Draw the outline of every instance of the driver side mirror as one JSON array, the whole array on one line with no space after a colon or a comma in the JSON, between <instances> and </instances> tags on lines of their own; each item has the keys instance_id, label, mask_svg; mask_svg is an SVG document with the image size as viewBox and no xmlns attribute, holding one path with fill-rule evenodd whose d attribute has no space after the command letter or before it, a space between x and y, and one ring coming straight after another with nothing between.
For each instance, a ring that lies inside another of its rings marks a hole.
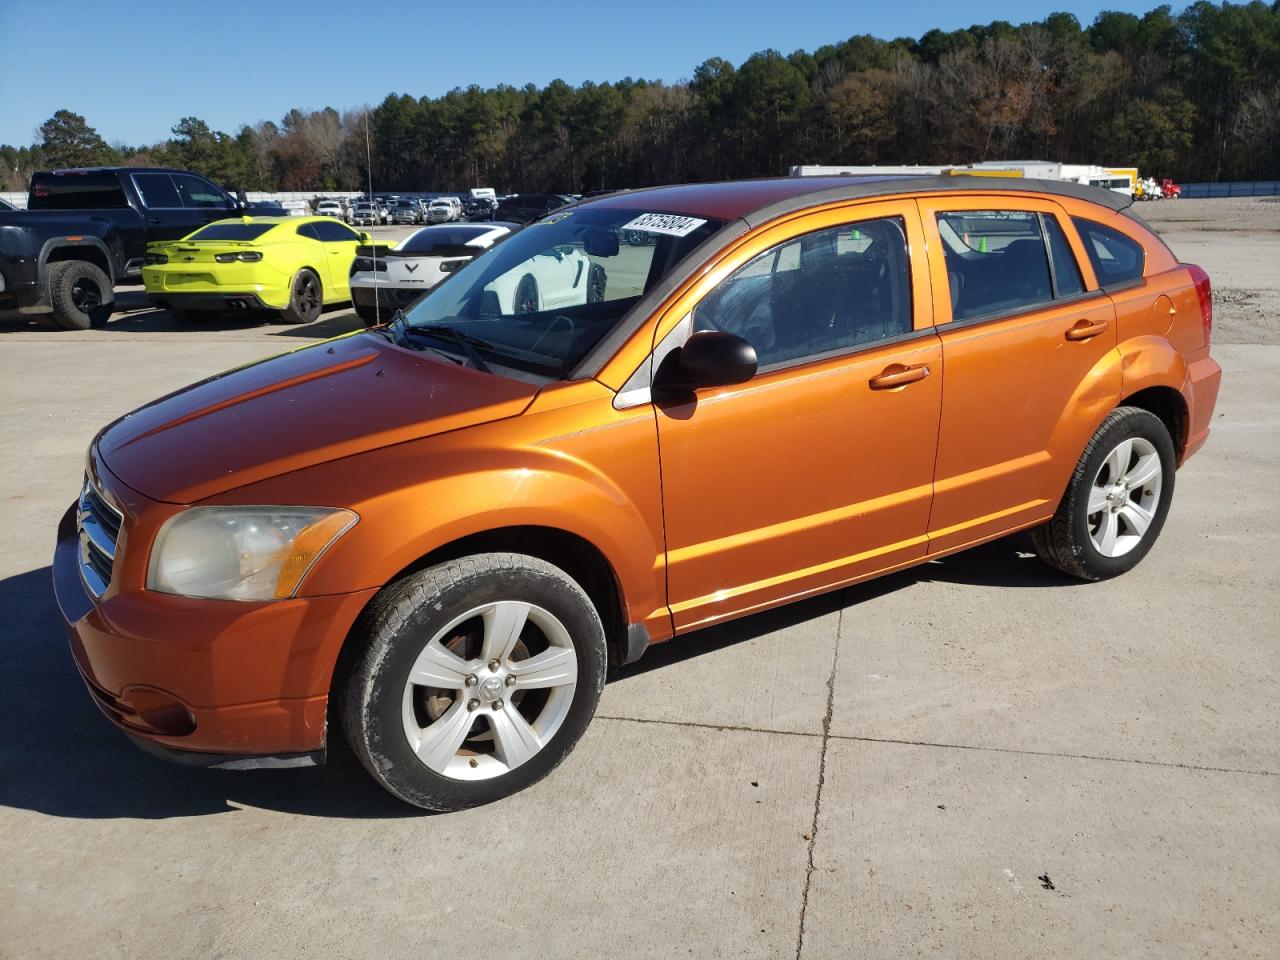
<instances>
[{"instance_id":1,"label":"driver side mirror","mask_svg":"<svg viewBox=\"0 0 1280 960\"><path fill-rule=\"evenodd\" d=\"M670 352L662 362L654 377L653 386L655 395L668 396L686 395L700 388L723 386L746 382L755 375L758 365L757 352L745 339L724 331L706 330L693 333L683 346Z\"/></svg>"},{"instance_id":2,"label":"driver side mirror","mask_svg":"<svg viewBox=\"0 0 1280 960\"><path fill-rule=\"evenodd\" d=\"M359 244L364 245L372 245L372 236L367 232L359 232Z\"/></svg>"}]
</instances>

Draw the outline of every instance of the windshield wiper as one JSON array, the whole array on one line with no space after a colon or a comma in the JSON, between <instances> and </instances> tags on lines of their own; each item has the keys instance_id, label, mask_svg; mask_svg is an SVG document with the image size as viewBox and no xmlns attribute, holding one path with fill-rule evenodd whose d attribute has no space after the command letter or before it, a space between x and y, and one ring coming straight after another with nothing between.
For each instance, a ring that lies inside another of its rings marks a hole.
<instances>
[{"instance_id":1,"label":"windshield wiper","mask_svg":"<svg viewBox=\"0 0 1280 960\"><path fill-rule=\"evenodd\" d=\"M454 343L458 346L477 369L487 373L491 372L490 368L479 352L476 347L491 349L492 345L487 341L458 330L452 326L438 324L422 325L409 325L401 312L397 310L397 316L394 322L405 336L432 337Z\"/></svg>"}]
</instances>

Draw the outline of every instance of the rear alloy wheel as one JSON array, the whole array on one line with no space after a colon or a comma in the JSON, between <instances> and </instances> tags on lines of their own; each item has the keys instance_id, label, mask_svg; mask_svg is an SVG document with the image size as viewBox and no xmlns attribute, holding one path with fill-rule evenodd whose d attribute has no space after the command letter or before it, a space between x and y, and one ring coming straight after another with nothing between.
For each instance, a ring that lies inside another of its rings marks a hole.
<instances>
[{"instance_id":1,"label":"rear alloy wheel","mask_svg":"<svg viewBox=\"0 0 1280 960\"><path fill-rule=\"evenodd\" d=\"M519 315L537 313L540 307L540 301L538 285L536 280L532 274L526 274L520 280L517 285L514 296L514 314Z\"/></svg>"},{"instance_id":2,"label":"rear alloy wheel","mask_svg":"<svg viewBox=\"0 0 1280 960\"><path fill-rule=\"evenodd\" d=\"M1079 578L1094 581L1116 576L1133 568L1151 548L1162 529L1173 491L1177 455L1166 424L1149 411L1133 407L1121 407L1109 414L1088 443L1053 520L1032 532L1036 553L1050 565Z\"/></svg>"},{"instance_id":3,"label":"rear alloy wheel","mask_svg":"<svg viewBox=\"0 0 1280 960\"><path fill-rule=\"evenodd\" d=\"M591 264L588 273L587 303L594 303L604 302L607 284L607 274L603 266L599 264Z\"/></svg>"},{"instance_id":4,"label":"rear alloy wheel","mask_svg":"<svg viewBox=\"0 0 1280 960\"><path fill-rule=\"evenodd\" d=\"M434 810L454 810L494 801L526 787L549 773L571 750L590 721L603 686L607 658L601 618L580 586L562 571L539 559L519 554L482 554L445 563L410 576L382 593L365 618L366 646L340 690L342 722L352 747L373 776L393 794L411 804Z\"/></svg>"},{"instance_id":5,"label":"rear alloy wheel","mask_svg":"<svg viewBox=\"0 0 1280 960\"><path fill-rule=\"evenodd\" d=\"M114 303L113 287L107 275L96 265L82 260L57 261L49 266L48 281L50 299L53 309L52 317L56 324L66 329L84 330L104 326L112 312Z\"/></svg>"},{"instance_id":6,"label":"rear alloy wheel","mask_svg":"<svg viewBox=\"0 0 1280 960\"><path fill-rule=\"evenodd\" d=\"M292 286L290 300L288 306L279 312L280 320L286 323L299 324L313 322L319 317L323 303L321 283L317 275L309 269L303 268L296 275Z\"/></svg>"}]
</instances>

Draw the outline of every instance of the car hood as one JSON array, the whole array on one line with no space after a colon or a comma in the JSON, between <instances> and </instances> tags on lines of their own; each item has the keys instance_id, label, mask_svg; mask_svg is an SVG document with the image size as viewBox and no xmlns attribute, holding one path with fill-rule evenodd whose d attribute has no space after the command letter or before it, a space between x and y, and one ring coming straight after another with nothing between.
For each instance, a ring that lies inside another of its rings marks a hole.
<instances>
[{"instance_id":1,"label":"car hood","mask_svg":"<svg viewBox=\"0 0 1280 960\"><path fill-rule=\"evenodd\" d=\"M378 334L362 333L311 346L226 372L152 402L108 426L97 439L98 454L110 470L125 483L152 499L189 504L250 483L313 465L390 445L520 414L539 389L533 385L459 366L434 356L393 345Z\"/></svg>"}]
</instances>

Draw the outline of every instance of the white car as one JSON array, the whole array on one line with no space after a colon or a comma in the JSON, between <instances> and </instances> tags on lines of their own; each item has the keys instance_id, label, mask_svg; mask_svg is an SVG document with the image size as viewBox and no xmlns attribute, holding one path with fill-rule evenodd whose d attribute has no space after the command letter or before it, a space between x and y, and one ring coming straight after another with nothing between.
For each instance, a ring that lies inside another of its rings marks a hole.
<instances>
[{"instance_id":1,"label":"white car","mask_svg":"<svg viewBox=\"0 0 1280 960\"><path fill-rule=\"evenodd\" d=\"M319 201L316 207L315 215L320 216L329 216L342 220L346 219L342 204L338 201L330 200Z\"/></svg>"},{"instance_id":2,"label":"white car","mask_svg":"<svg viewBox=\"0 0 1280 960\"><path fill-rule=\"evenodd\" d=\"M395 309L406 307L450 274L464 266L498 242L520 229L519 225L505 223L441 224L423 227L393 246L358 247L349 282L355 312L367 326L388 320Z\"/></svg>"},{"instance_id":3,"label":"white car","mask_svg":"<svg viewBox=\"0 0 1280 960\"><path fill-rule=\"evenodd\" d=\"M438 197L431 201L427 210L427 217L430 223L443 223L455 221L462 219L462 206L457 197Z\"/></svg>"},{"instance_id":4,"label":"white car","mask_svg":"<svg viewBox=\"0 0 1280 960\"><path fill-rule=\"evenodd\" d=\"M502 315L520 315L604 301L608 275L603 266L593 262L583 247L575 244L555 247L549 252L535 254L512 269L490 281L483 289L487 297L491 291L496 299L496 304L491 303L488 309Z\"/></svg>"}]
</instances>

